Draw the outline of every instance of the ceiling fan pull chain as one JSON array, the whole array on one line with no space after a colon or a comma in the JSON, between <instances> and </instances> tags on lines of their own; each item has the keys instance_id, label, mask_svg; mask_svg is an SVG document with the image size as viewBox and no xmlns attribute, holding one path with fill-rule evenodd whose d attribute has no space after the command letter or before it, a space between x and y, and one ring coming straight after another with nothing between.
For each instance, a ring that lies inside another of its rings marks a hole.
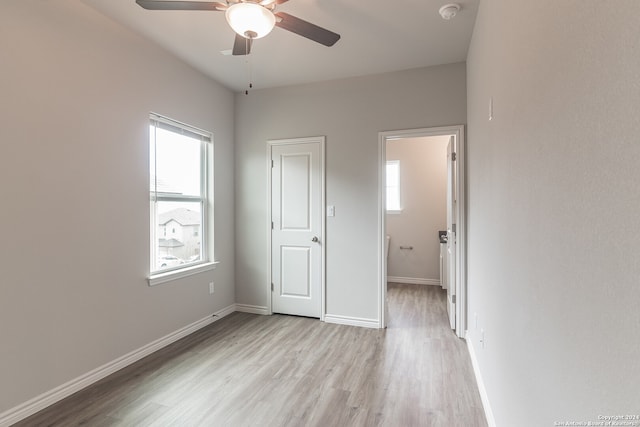
<instances>
[{"instance_id":1,"label":"ceiling fan pull chain","mask_svg":"<svg viewBox=\"0 0 640 427\"><path fill-rule=\"evenodd\" d=\"M249 87L251 90L253 86L252 83L252 62L250 56L250 54L247 55L248 61L248 71L249 75L248 76L249 83ZM251 38L246 40L249 45L253 40L253 38Z\"/></svg>"},{"instance_id":2,"label":"ceiling fan pull chain","mask_svg":"<svg viewBox=\"0 0 640 427\"><path fill-rule=\"evenodd\" d=\"M252 72L251 61L249 51L249 46L253 39L249 38L245 38L246 47L245 52L247 52L246 56L245 56L247 68L248 84L248 89L246 90L245 91L245 95L248 95L249 89L253 88L252 81Z\"/></svg>"}]
</instances>

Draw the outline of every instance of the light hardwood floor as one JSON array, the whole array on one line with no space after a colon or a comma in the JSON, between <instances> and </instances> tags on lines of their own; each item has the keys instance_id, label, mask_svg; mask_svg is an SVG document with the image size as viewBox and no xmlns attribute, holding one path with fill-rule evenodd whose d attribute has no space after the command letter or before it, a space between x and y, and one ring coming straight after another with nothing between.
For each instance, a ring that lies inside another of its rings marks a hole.
<instances>
[{"instance_id":1,"label":"light hardwood floor","mask_svg":"<svg viewBox=\"0 0 640 427\"><path fill-rule=\"evenodd\" d=\"M385 331L322 323L315 319L278 315L268 316L234 313L108 377L15 425L20 426L293 426L487 426L465 343L449 329L445 305L445 292L436 286L389 284L389 326Z\"/></svg>"}]
</instances>

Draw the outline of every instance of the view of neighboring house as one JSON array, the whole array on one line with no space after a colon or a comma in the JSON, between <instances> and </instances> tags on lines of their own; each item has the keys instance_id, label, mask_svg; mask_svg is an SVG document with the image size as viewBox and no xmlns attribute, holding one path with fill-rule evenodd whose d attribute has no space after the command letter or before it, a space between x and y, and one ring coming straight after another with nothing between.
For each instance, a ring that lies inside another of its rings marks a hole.
<instances>
[{"instance_id":1,"label":"view of neighboring house","mask_svg":"<svg viewBox=\"0 0 640 427\"><path fill-rule=\"evenodd\" d=\"M159 215L158 232L158 257L171 255L184 260L194 260L198 258L200 253L201 213L184 208L177 208Z\"/></svg>"}]
</instances>

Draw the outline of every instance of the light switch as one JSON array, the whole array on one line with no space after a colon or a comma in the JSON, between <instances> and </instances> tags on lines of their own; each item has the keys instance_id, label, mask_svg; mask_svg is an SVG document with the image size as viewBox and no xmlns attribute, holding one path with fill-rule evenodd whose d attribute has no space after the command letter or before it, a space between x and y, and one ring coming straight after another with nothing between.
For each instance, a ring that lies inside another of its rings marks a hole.
<instances>
[{"instance_id":1,"label":"light switch","mask_svg":"<svg viewBox=\"0 0 640 427\"><path fill-rule=\"evenodd\" d=\"M327 206L327 216L330 217L334 217L335 215L335 206L331 205L329 206Z\"/></svg>"}]
</instances>

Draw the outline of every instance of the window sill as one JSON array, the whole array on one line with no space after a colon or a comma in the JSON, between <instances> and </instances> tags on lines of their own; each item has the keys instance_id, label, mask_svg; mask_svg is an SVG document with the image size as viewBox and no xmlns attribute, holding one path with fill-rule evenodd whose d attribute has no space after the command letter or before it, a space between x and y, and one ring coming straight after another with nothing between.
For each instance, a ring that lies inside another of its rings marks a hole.
<instances>
[{"instance_id":1,"label":"window sill","mask_svg":"<svg viewBox=\"0 0 640 427\"><path fill-rule=\"evenodd\" d=\"M386 210L386 214L390 214L394 215L401 214L403 210L401 209L399 210Z\"/></svg>"},{"instance_id":2,"label":"window sill","mask_svg":"<svg viewBox=\"0 0 640 427\"><path fill-rule=\"evenodd\" d=\"M186 277L208 271L214 270L219 262L215 261L196 265L177 270L155 274L148 278L148 282L149 286L153 286Z\"/></svg>"}]
</instances>

